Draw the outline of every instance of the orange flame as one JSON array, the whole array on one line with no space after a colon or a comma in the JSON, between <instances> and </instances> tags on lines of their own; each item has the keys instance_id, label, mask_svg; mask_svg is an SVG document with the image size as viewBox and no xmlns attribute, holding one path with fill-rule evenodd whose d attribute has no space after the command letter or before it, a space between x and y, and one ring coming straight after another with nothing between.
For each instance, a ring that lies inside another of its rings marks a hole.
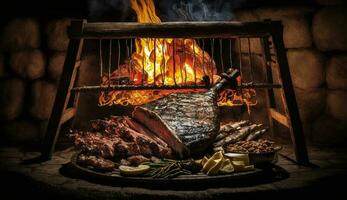
<instances>
[{"instance_id":1,"label":"orange flame","mask_svg":"<svg viewBox=\"0 0 347 200\"><path fill-rule=\"evenodd\" d=\"M122 82L121 77L127 77L128 83L135 85L190 85L195 84L200 85L204 84L203 77L206 76L212 77L217 75L217 71L215 63L208 53L201 49L195 40L191 39L147 38L137 38L135 41L135 51L127 61L111 74L110 81L107 76L103 77L103 85L114 84L118 84ZM119 104L122 105L139 105L147 103L169 94L177 92L177 90L133 90L129 91L114 91L102 92L99 98L99 106ZM143 23L161 23L160 18L156 15L155 6L153 0L130 0L132 9L136 12L138 22ZM237 104L235 100L237 95L233 91L225 90L221 94L219 100L219 105L224 106L231 106ZM180 92L200 92L205 90L180 90ZM234 98L230 98L230 95L235 96ZM242 103L244 99L240 97Z\"/></svg>"}]
</instances>

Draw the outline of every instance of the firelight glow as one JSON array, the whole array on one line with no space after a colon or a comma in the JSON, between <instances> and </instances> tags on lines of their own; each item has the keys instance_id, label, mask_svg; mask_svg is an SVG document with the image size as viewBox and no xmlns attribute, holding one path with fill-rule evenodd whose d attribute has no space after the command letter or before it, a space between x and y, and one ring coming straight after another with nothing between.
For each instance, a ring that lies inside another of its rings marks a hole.
<instances>
[{"instance_id":1,"label":"firelight glow","mask_svg":"<svg viewBox=\"0 0 347 200\"><path fill-rule=\"evenodd\" d=\"M129 76L130 83L134 85L195 85L204 85L203 76L209 76L212 84L212 80L216 80L217 74L217 69L214 61L207 52L202 50L199 45L194 39L178 38L173 39L169 38L137 38L135 41L135 51L127 61L111 74L110 81L107 75L103 77L103 84L106 85L112 83L120 77ZM101 106L118 104L123 105L141 105L157 99L166 95L177 92L177 90L142 90L120 91L113 90L113 91L102 92L99 98L99 105ZM161 23L160 18L156 15L155 6L153 0L130 0L131 6L137 15L137 19L139 23ZM237 96L236 92L231 90L225 89L219 96L218 104L221 106L230 106L243 104L244 101L247 105L257 104L252 102L245 98L248 95L243 95ZM198 90L190 90L186 89L179 92L202 92L207 91L202 89ZM249 90L242 90L242 93L248 94Z\"/></svg>"}]
</instances>

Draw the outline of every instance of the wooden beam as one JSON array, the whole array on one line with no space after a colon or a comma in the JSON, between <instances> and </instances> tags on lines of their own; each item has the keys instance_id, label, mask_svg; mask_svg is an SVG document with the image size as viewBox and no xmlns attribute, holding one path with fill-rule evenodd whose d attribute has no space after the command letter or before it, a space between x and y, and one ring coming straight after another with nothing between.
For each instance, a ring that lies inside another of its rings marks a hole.
<instances>
[{"instance_id":1,"label":"wooden beam","mask_svg":"<svg viewBox=\"0 0 347 200\"><path fill-rule=\"evenodd\" d=\"M272 28L271 21L261 22L242 22L219 21L215 22L164 22L155 24L153 23L128 23L106 22L101 22L85 23L82 32L69 31L70 38L99 39L131 38L141 37L158 38L187 38L191 37L196 38L216 37L225 38L229 38L241 36L254 37L269 35L269 33L273 32Z\"/></svg>"},{"instance_id":2,"label":"wooden beam","mask_svg":"<svg viewBox=\"0 0 347 200\"><path fill-rule=\"evenodd\" d=\"M81 61L79 60L80 61L76 61L75 66L73 67L78 68L81 66Z\"/></svg>"},{"instance_id":3,"label":"wooden beam","mask_svg":"<svg viewBox=\"0 0 347 200\"><path fill-rule=\"evenodd\" d=\"M286 116L276 111L275 109L271 108L270 109L270 114L272 118L276 120L276 121L289 128L289 124L287 119Z\"/></svg>"},{"instance_id":4,"label":"wooden beam","mask_svg":"<svg viewBox=\"0 0 347 200\"><path fill-rule=\"evenodd\" d=\"M60 124L63 124L69 120L76 115L76 108L72 107L70 108L69 108L65 110L63 115L62 116L61 121L60 119Z\"/></svg>"}]
</instances>

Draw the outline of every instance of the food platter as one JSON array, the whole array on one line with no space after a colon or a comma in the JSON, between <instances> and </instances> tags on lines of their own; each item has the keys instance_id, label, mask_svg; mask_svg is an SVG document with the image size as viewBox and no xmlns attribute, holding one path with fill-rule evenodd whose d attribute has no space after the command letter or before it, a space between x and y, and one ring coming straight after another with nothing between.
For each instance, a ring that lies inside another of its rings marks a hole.
<instances>
[{"instance_id":1,"label":"food platter","mask_svg":"<svg viewBox=\"0 0 347 200\"><path fill-rule=\"evenodd\" d=\"M72 156L70 166L74 173L74 175L78 175L80 179L81 178L85 179L89 181L107 184L112 185L131 186L144 187L161 187L159 188L168 187L173 188L184 187L195 187L211 185L217 186L219 184L225 185L225 183L236 185L248 183L252 183L252 180L264 178L263 169L257 168L251 171L239 172L230 174L211 176L201 173L189 175L183 175L173 178L168 179L168 178L137 177L127 177L120 174L119 170L115 170L111 172L99 172L82 166L78 164L77 160L79 153L77 153Z\"/></svg>"}]
</instances>

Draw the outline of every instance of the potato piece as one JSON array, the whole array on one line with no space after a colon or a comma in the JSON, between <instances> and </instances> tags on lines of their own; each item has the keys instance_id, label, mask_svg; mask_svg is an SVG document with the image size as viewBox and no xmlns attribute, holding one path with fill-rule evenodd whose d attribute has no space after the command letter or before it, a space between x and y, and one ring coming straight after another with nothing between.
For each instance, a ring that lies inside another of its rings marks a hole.
<instances>
[{"instance_id":1,"label":"potato piece","mask_svg":"<svg viewBox=\"0 0 347 200\"><path fill-rule=\"evenodd\" d=\"M242 161L246 164L244 165L250 165L249 157L248 154L234 153L225 153L224 155L230 159L232 161Z\"/></svg>"},{"instance_id":2,"label":"potato piece","mask_svg":"<svg viewBox=\"0 0 347 200\"><path fill-rule=\"evenodd\" d=\"M234 168L230 160L231 159L224 159L224 161L219 171L221 174L228 174L234 172Z\"/></svg>"},{"instance_id":3,"label":"potato piece","mask_svg":"<svg viewBox=\"0 0 347 200\"><path fill-rule=\"evenodd\" d=\"M201 161L201 165L204 166L208 160L208 159L205 155Z\"/></svg>"},{"instance_id":4,"label":"potato piece","mask_svg":"<svg viewBox=\"0 0 347 200\"><path fill-rule=\"evenodd\" d=\"M215 163L217 163L208 170L207 175L218 175L220 169L222 165L224 160L223 159L224 158L219 159L215 160Z\"/></svg>"},{"instance_id":5,"label":"potato piece","mask_svg":"<svg viewBox=\"0 0 347 200\"><path fill-rule=\"evenodd\" d=\"M222 161L223 157L223 156L222 152L217 152L204 163L202 171L207 174L210 175L211 173L211 175L215 173L216 166L217 167L219 166L223 163L219 163ZM213 169L211 172L212 167ZM211 171L210 172L210 173L207 172Z\"/></svg>"},{"instance_id":6,"label":"potato piece","mask_svg":"<svg viewBox=\"0 0 347 200\"><path fill-rule=\"evenodd\" d=\"M232 161L232 164L235 170L235 172L239 172L243 170L245 167L245 163L242 161Z\"/></svg>"}]
</instances>

